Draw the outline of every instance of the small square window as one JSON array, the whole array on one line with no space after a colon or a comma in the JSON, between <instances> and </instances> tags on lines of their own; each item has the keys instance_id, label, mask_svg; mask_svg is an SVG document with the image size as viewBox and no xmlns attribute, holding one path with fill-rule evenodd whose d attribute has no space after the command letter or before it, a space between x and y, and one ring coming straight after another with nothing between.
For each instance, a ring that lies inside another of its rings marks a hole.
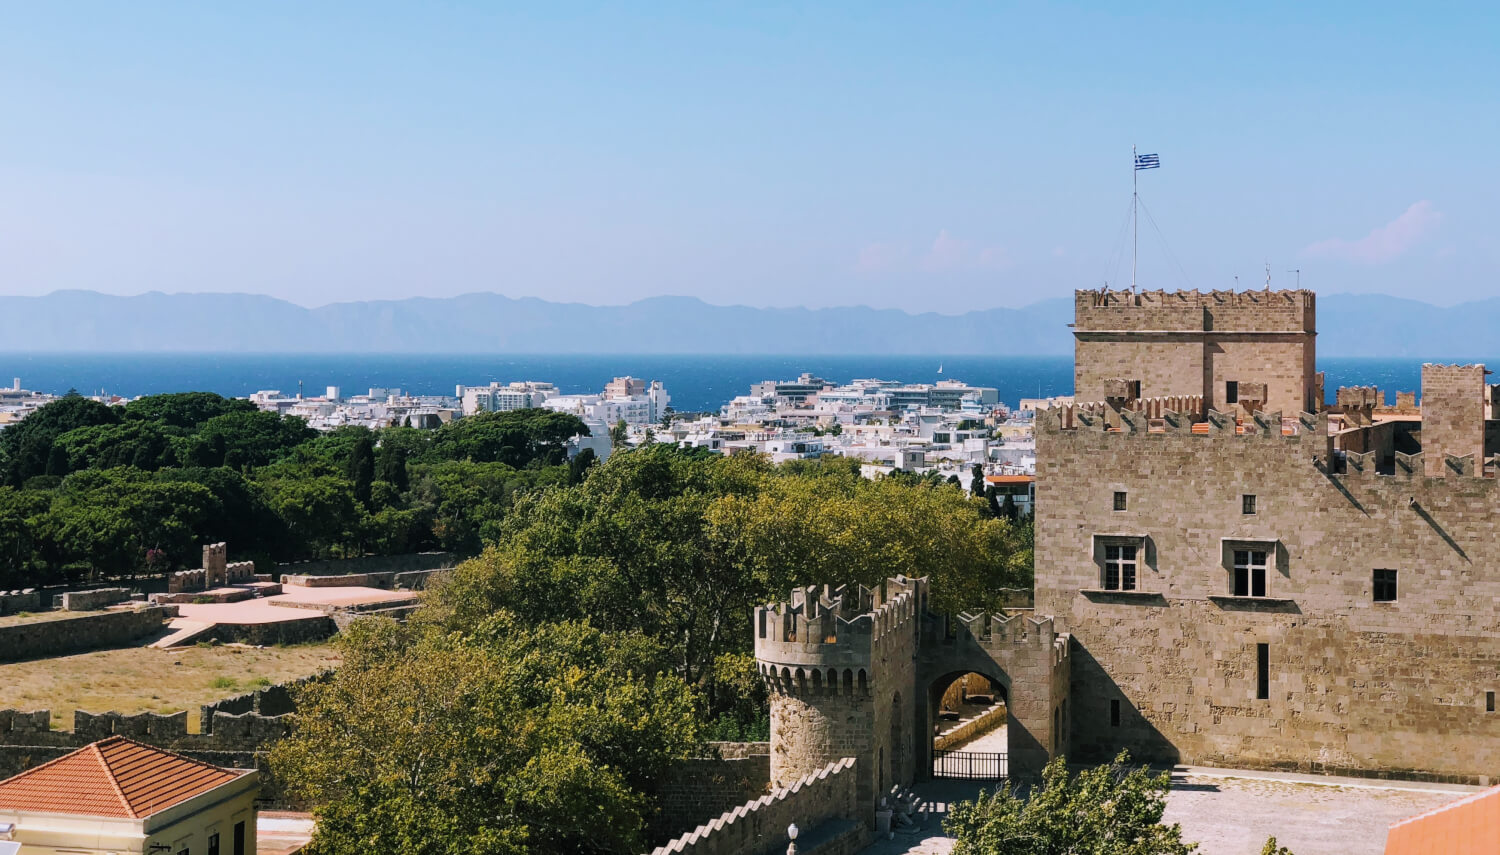
<instances>
[{"instance_id":1,"label":"small square window","mask_svg":"<svg viewBox=\"0 0 1500 855\"><path fill-rule=\"evenodd\" d=\"M1110 722L1112 727L1119 727L1121 719L1120 700L1111 700L1110 713Z\"/></svg>"},{"instance_id":2,"label":"small square window","mask_svg":"<svg viewBox=\"0 0 1500 855\"><path fill-rule=\"evenodd\" d=\"M1240 549L1233 552L1233 596L1266 597L1266 573L1268 554L1266 550Z\"/></svg>"},{"instance_id":3,"label":"small square window","mask_svg":"<svg viewBox=\"0 0 1500 855\"><path fill-rule=\"evenodd\" d=\"M1373 574L1373 601L1378 602L1394 602L1397 598L1397 570L1391 569L1374 569Z\"/></svg>"},{"instance_id":4,"label":"small square window","mask_svg":"<svg viewBox=\"0 0 1500 855\"><path fill-rule=\"evenodd\" d=\"M1242 497L1242 513L1245 515L1255 515L1257 512L1257 497L1253 494L1244 494Z\"/></svg>"},{"instance_id":5,"label":"small square window","mask_svg":"<svg viewBox=\"0 0 1500 855\"><path fill-rule=\"evenodd\" d=\"M1125 511L1127 508L1127 493L1124 491L1115 491L1113 495L1113 510L1118 511Z\"/></svg>"},{"instance_id":6,"label":"small square window","mask_svg":"<svg viewBox=\"0 0 1500 855\"><path fill-rule=\"evenodd\" d=\"M1238 385L1237 381L1226 381L1226 394L1225 399L1227 404L1234 404L1238 403Z\"/></svg>"}]
</instances>

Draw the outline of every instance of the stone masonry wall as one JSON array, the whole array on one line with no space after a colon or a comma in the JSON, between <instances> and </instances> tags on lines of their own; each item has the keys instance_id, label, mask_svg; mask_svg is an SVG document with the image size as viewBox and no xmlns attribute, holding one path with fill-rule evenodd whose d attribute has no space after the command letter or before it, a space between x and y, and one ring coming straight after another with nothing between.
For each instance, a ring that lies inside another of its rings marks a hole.
<instances>
[{"instance_id":1,"label":"stone masonry wall","mask_svg":"<svg viewBox=\"0 0 1500 855\"><path fill-rule=\"evenodd\" d=\"M788 842L786 830L793 823L815 840L826 826L837 826L833 834L826 833L830 846L803 846L799 835L799 851L806 853L852 852L869 842L870 832L859 822L856 792L856 760L844 758L827 765L785 787L735 808L653 851L653 855L688 853L695 855L767 855L784 852Z\"/></svg>"},{"instance_id":2,"label":"stone masonry wall","mask_svg":"<svg viewBox=\"0 0 1500 855\"><path fill-rule=\"evenodd\" d=\"M68 592L61 595L62 609L68 611L93 611L128 600L132 594L128 588L112 587Z\"/></svg>"},{"instance_id":3,"label":"stone masonry wall","mask_svg":"<svg viewBox=\"0 0 1500 855\"><path fill-rule=\"evenodd\" d=\"M148 606L131 610L119 610L70 618L0 626L0 662L52 656L126 643L162 630L167 618L176 614L176 607Z\"/></svg>"},{"instance_id":4,"label":"stone masonry wall","mask_svg":"<svg viewBox=\"0 0 1500 855\"><path fill-rule=\"evenodd\" d=\"M690 760L678 765L665 777L660 794L661 811L653 825L653 839L662 840L677 837L720 815L767 793L770 788L770 747L768 742L753 743L709 743L716 756Z\"/></svg>"},{"instance_id":5,"label":"stone masonry wall","mask_svg":"<svg viewBox=\"0 0 1500 855\"><path fill-rule=\"evenodd\" d=\"M1330 470L1328 437L1307 431L1284 437L1278 429L1236 436L1232 425L1205 433L1058 429L1053 415L1038 416L1036 605L1073 637L1069 723L1073 760L1102 761L1124 747L1143 760L1368 774L1393 774L1484 782L1500 770L1500 712L1488 711L1489 692L1500 692L1500 490L1492 477L1422 477L1421 455L1398 455L1397 475L1378 475L1353 454L1346 474ZM1133 538L1142 546L1139 592L1103 592L1097 535ZM1232 597L1232 552L1236 544L1259 544L1271 554L1266 598ZM1396 569L1399 594L1394 602L1372 602L1374 569ZM1257 644L1268 644L1270 697L1257 699ZM1113 511L1113 492L1127 493L1127 511ZM1242 514L1244 494L1257 496L1254 514Z\"/></svg>"},{"instance_id":6,"label":"stone masonry wall","mask_svg":"<svg viewBox=\"0 0 1500 855\"><path fill-rule=\"evenodd\" d=\"M14 614L22 612L33 612L41 609L43 600L40 592L35 589L26 589L11 591L0 591L0 615Z\"/></svg>"},{"instance_id":7,"label":"stone masonry wall","mask_svg":"<svg viewBox=\"0 0 1500 855\"><path fill-rule=\"evenodd\" d=\"M1482 467L1485 445L1485 414L1486 391L1484 365L1446 365L1424 364L1422 370L1422 437L1425 471L1428 476L1440 477L1446 474L1447 467L1444 455L1462 456L1473 455L1476 467Z\"/></svg>"},{"instance_id":8,"label":"stone masonry wall","mask_svg":"<svg viewBox=\"0 0 1500 855\"><path fill-rule=\"evenodd\" d=\"M1113 378L1141 380L1141 397L1203 395L1207 406L1225 410L1226 380L1267 386L1265 409L1295 412L1317 404L1310 400L1315 384L1315 356L1314 295L1306 291L1246 292L1119 292L1079 291L1075 293L1075 398L1079 401L1104 400L1107 381Z\"/></svg>"}]
</instances>

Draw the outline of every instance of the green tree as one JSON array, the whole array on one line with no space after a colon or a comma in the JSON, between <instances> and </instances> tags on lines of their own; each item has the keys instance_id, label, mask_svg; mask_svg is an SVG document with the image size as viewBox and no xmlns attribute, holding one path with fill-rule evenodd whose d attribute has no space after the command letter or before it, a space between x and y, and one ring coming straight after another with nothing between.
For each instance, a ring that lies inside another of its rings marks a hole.
<instances>
[{"instance_id":1,"label":"green tree","mask_svg":"<svg viewBox=\"0 0 1500 855\"><path fill-rule=\"evenodd\" d=\"M980 497L985 496L986 492L985 474L983 465L976 464L972 468L972 477L970 487L970 494L976 497Z\"/></svg>"},{"instance_id":2,"label":"green tree","mask_svg":"<svg viewBox=\"0 0 1500 855\"><path fill-rule=\"evenodd\" d=\"M189 437L185 439L178 457L195 465L210 467L222 465L260 467L283 459L301 444L315 438L317 434L300 419L257 410L253 411L233 411L208 419Z\"/></svg>"},{"instance_id":3,"label":"green tree","mask_svg":"<svg viewBox=\"0 0 1500 855\"><path fill-rule=\"evenodd\" d=\"M566 442L578 435L588 435L588 428L575 416L543 409L522 409L508 411L483 413L451 422L438 428L426 455L427 460L460 460L479 463L498 462L517 468L532 464L555 465L566 462Z\"/></svg>"},{"instance_id":4,"label":"green tree","mask_svg":"<svg viewBox=\"0 0 1500 855\"><path fill-rule=\"evenodd\" d=\"M151 471L177 464L176 455L172 445L172 438L159 424L136 420L124 422L75 428L57 437L53 444L54 451L61 450L67 461L67 472L85 469L104 469L126 466Z\"/></svg>"},{"instance_id":5,"label":"green tree","mask_svg":"<svg viewBox=\"0 0 1500 855\"><path fill-rule=\"evenodd\" d=\"M145 396L129 402L123 407L123 418L127 421L138 421L149 422L161 427L190 430L215 417L236 412L254 412L257 408L251 401L240 399L227 399L212 392L186 392Z\"/></svg>"},{"instance_id":6,"label":"green tree","mask_svg":"<svg viewBox=\"0 0 1500 855\"><path fill-rule=\"evenodd\" d=\"M597 456L592 448L583 448L569 462L569 473L568 484L575 485L582 483L588 471L597 461Z\"/></svg>"},{"instance_id":7,"label":"green tree","mask_svg":"<svg viewBox=\"0 0 1500 855\"><path fill-rule=\"evenodd\" d=\"M1050 761L1043 773L1043 783L1024 799L1016 796L1009 781L999 790L983 793L974 801L954 804L944 825L945 831L956 838L953 855L1186 855L1198 847L1182 840L1180 825L1161 825L1171 773L1154 774L1144 767L1127 768L1128 756L1124 751L1111 763L1070 775L1062 756Z\"/></svg>"},{"instance_id":8,"label":"green tree","mask_svg":"<svg viewBox=\"0 0 1500 855\"><path fill-rule=\"evenodd\" d=\"M405 446L398 444L388 444L383 437L377 458L376 478L390 484L400 493L405 493L410 487L408 468L408 452Z\"/></svg>"},{"instance_id":9,"label":"green tree","mask_svg":"<svg viewBox=\"0 0 1500 855\"><path fill-rule=\"evenodd\" d=\"M375 461L374 446L370 437L366 435L357 439L350 450L346 465L346 475L353 485L355 498L362 504L368 506L371 501L371 486L375 477Z\"/></svg>"},{"instance_id":10,"label":"green tree","mask_svg":"<svg viewBox=\"0 0 1500 855\"><path fill-rule=\"evenodd\" d=\"M660 672L661 652L640 634L608 634L581 623L534 625L499 613L458 634L415 623L403 626L387 620L357 621L340 641L345 662L331 680L302 691L294 733L273 749L270 766L296 797L311 803L318 822L310 852L319 855L390 851L464 855L641 852L652 792L670 765L693 754L698 742L692 694L681 681Z\"/></svg>"},{"instance_id":11,"label":"green tree","mask_svg":"<svg viewBox=\"0 0 1500 855\"><path fill-rule=\"evenodd\" d=\"M613 448L622 448L628 440L629 436L629 424L622 418L610 429L610 437Z\"/></svg>"},{"instance_id":12,"label":"green tree","mask_svg":"<svg viewBox=\"0 0 1500 855\"><path fill-rule=\"evenodd\" d=\"M20 486L33 476L46 474L65 475L68 461L65 453L59 457L52 452L54 441L60 436L76 428L117 423L120 417L117 411L101 403L81 397L74 393L42 406L18 423L0 431L0 471L4 477L4 483Z\"/></svg>"},{"instance_id":13,"label":"green tree","mask_svg":"<svg viewBox=\"0 0 1500 855\"><path fill-rule=\"evenodd\" d=\"M1278 845L1277 839L1274 836L1269 838L1264 845L1260 855L1293 855L1290 849L1286 847Z\"/></svg>"}]
</instances>

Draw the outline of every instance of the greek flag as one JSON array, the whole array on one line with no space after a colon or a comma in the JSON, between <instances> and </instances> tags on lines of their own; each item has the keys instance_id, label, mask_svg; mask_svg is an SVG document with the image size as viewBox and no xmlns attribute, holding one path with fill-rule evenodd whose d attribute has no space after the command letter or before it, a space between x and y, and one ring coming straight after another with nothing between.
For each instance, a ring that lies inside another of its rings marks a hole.
<instances>
[{"instance_id":1,"label":"greek flag","mask_svg":"<svg viewBox=\"0 0 1500 855\"><path fill-rule=\"evenodd\" d=\"M1135 170L1159 168L1160 163L1158 154L1138 154L1135 158Z\"/></svg>"}]
</instances>

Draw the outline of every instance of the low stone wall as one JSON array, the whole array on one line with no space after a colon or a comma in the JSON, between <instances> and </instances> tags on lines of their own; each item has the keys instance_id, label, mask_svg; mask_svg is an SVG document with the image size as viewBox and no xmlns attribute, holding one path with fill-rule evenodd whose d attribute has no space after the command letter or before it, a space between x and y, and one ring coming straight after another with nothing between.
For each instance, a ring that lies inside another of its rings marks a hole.
<instances>
[{"instance_id":1,"label":"low stone wall","mask_svg":"<svg viewBox=\"0 0 1500 855\"><path fill-rule=\"evenodd\" d=\"M61 595L61 608L68 611L93 611L131 599L130 589L119 587L68 592Z\"/></svg>"},{"instance_id":2,"label":"low stone wall","mask_svg":"<svg viewBox=\"0 0 1500 855\"><path fill-rule=\"evenodd\" d=\"M389 589L394 586L394 572L372 572L359 574L327 575L288 574L281 577L281 584L313 588L332 587L364 587Z\"/></svg>"},{"instance_id":3,"label":"low stone wall","mask_svg":"<svg viewBox=\"0 0 1500 855\"><path fill-rule=\"evenodd\" d=\"M458 562L455 554L443 552L431 552L389 556L368 556L356 558L310 561L278 565L275 574L278 579L285 574L316 576L341 575L352 575L370 573L399 573L452 568Z\"/></svg>"},{"instance_id":4,"label":"low stone wall","mask_svg":"<svg viewBox=\"0 0 1500 855\"><path fill-rule=\"evenodd\" d=\"M22 612L33 612L42 610L42 596L40 592L32 587L27 589L4 592L0 592L0 615L14 614Z\"/></svg>"},{"instance_id":5,"label":"low stone wall","mask_svg":"<svg viewBox=\"0 0 1500 855\"><path fill-rule=\"evenodd\" d=\"M952 750L971 740L1004 724L1007 718L1007 709L1004 704L998 704L990 709L941 733L934 741L934 750Z\"/></svg>"},{"instance_id":6,"label":"low stone wall","mask_svg":"<svg viewBox=\"0 0 1500 855\"><path fill-rule=\"evenodd\" d=\"M661 811L652 823L652 840L664 840L674 838L735 807L767 793L770 781L769 742L745 743L709 743L715 756L689 760L675 766L665 778L659 793Z\"/></svg>"},{"instance_id":7,"label":"low stone wall","mask_svg":"<svg viewBox=\"0 0 1500 855\"><path fill-rule=\"evenodd\" d=\"M134 609L126 609L68 619L0 626L0 662L12 661L58 655L127 643L163 630L166 619L176 616L177 608L169 606L147 606Z\"/></svg>"},{"instance_id":8,"label":"low stone wall","mask_svg":"<svg viewBox=\"0 0 1500 855\"><path fill-rule=\"evenodd\" d=\"M238 643L259 646L270 646L307 643L331 638L340 628L332 617L323 616L311 619L281 621L272 623L220 623L198 640L216 640L222 643Z\"/></svg>"},{"instance_id":9,"label":"low stone wall","mask_svg":"<svg viewBox=\"0 0 1500 855\"><path fill-rule=\"evenodd\" d=\"M424 590L433 576L447 571L448 568L437 569L399 572L394 575L394 584L397 589L416 590Z\"/></svg>"},{"instance_id":10,"label":"low stone wall","mask_svg":"<svg viewBox=\"0 0 1500 855\"><path fill-rule=\"evenodd\" d=\"M802 778L786 789L781 789L737 807L654 850L653 855L688 853L695 855L764 855L784 851L788 842L785 829L793 822L810 834L809 847L799 846L799 851L812 855L841 855L857 851L869 842L870 832L859 816L856 801L855 758L844 758Z\"/></svg>"},{"instance_id":11,"label":"low stone wall","mask_svg":"<svg viewBox=\"0 0 1500 855\"><path fill-rule=\"evenodd\" d=\"M296 707L293 698L295 691L303 686L329 679L333 672L327 671L311 676L285 682L200 706L200 730L204 733L213 732L215 717L220 713L235 716L253 712L265 716L280 716L295 712Z\"/></svg>"}]
</instances>

